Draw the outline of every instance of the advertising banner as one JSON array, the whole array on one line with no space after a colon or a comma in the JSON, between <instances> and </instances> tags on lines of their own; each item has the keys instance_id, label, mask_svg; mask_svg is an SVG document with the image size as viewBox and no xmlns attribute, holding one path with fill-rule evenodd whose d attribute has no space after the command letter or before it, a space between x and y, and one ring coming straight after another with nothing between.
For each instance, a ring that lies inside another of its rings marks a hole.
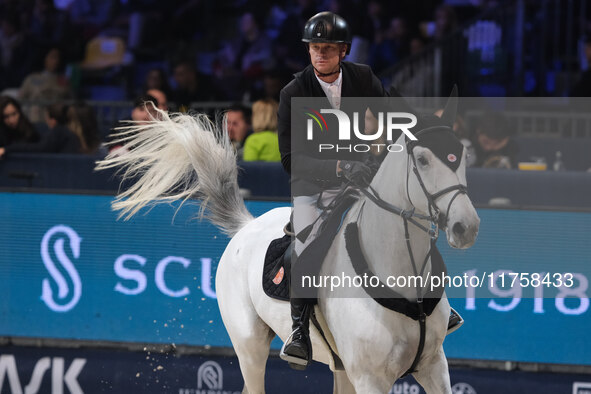
<instances>
[{"instance_id":1,"label":"advertising banner","mask_svg":"<svg viewBox=\"0 0 591 394\"><path fill-rule=\"evenodd\" d=\"M0 336L187 345L210 347L232 347L221 320L215 293L214 279L219 259L229 239L207 222L193 219L198 209L193 202L183 206L159 206L128 221L118 220L110 208L111 196L10 193L0 193ZM446 286L451 305L461 313L466 321L462 328L446 338L444 345L447 357L455 358L591 365L591 343L585 339L591 323L588 282L591 272L591 245L587 242L591 224L591 213L488 209L478 209L481 225L477 242L468 250L451 249L441 236L438 246L447 264L449 277L461 279ZM285 203L250 201L246 206L256 216ZM477 286L465 286L473 277L478 279ZM538 279L543 286L533 286L534 273ZM281 344L277 339L272 346L277 349Z\"/></svg>"}]
</instances>

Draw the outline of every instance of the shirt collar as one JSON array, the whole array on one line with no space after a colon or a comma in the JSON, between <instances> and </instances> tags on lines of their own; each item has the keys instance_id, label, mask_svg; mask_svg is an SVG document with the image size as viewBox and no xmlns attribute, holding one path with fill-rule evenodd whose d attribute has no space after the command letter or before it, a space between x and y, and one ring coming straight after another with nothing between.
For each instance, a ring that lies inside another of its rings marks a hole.
<instances>
[{"instance_id":1,"label":"shirt collar","mask_svg":"<svg viewBox=\"0 0 591 394\"><path fill-rule=\"evenodd\" d=\"M316 73L314 73L314 74L321 85L327 88L333 86L340 87L340 86L342 82L342 69L341 67L338 78L333 82L332 83L328 83L320 79Z\"/></svg>"}]
</instances>

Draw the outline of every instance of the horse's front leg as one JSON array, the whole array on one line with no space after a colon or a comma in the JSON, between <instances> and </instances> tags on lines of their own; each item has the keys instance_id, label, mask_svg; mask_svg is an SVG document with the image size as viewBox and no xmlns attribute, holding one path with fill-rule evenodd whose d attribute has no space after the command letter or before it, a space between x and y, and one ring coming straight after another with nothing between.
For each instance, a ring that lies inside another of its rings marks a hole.
<instances>
[{"instance_id":1,"label":"horse's front leg","mask_svg":"<svg viewBox=\"0 0 591 394\"><path fill-rule=\"evenodd\" d=\"M423 387L427 394L452 394L447 360L442 347L440 347L436 354L429 358L422 360L418 367L417 372L413 373L413 376L419 384Z\"/></svg>"},{"instance_id":2,"label":"horse's front leg","mask_svg":"<svg viewBox=\"0 0 591 394\"><path fill-rule=\"evenodd\" d=\"M376 376L376 374L371 374L367 373L360 376L350 377L351 380L357 394L363 393L364 394L384 394L389 392L392 386L392 381L388 379L384 376Z\"/></svg>"}]
</instances>

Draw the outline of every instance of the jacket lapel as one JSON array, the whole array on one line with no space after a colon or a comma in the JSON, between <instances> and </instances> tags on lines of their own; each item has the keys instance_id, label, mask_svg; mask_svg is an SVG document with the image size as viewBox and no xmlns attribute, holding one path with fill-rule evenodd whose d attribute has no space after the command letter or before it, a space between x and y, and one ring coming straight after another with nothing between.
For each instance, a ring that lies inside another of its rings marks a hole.
<instances>
[{"instance_id":1,"label":"jacket lapel","mask_svg":"<svg viewBox=\"0 0 591 394\"><path fill-rule=\"evenodd\" d=\"M341 97L352 97L353 95L352 79L350 73L350 71L345 62L341 62L342 74L343 72L342 78L341 93Z\"/></svg>"}]
</instances>

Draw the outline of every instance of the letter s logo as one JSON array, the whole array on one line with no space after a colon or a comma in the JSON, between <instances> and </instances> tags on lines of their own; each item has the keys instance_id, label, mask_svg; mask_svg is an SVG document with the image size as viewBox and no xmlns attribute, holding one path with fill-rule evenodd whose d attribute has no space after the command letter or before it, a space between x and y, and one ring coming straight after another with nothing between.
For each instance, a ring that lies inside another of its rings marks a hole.
<instances>
[{"instance_id":1,"label":"letter s logo","mask_svg":"<svg viewBox=\"0 0 591 394\"><path fill-rule=\"evenodd\" d=\"M52 311L59 312L66 312L73 308L78 302L81 296L82 286L80 277L73 264L64 250L64 237L56 238L53 248L55 255L69 276L73 285L73 293L72 298L68 303L61 305L55 302L53 296L53 292L50 285L49 279L43 279L42 286L42 294L41 298ZM43 262L52 278L55 280L58 288L58 298L62 300L70 293L69 286L61 272L57 269L55 264L49 251L49 244L52 237L56 234L64 233L69 238L71 251L74 258L79 258L80 254L80 246L82 238L70 227L63 225L56 225L46 232L41 243L41 254Z\"/></svg>"}]
</instances>

